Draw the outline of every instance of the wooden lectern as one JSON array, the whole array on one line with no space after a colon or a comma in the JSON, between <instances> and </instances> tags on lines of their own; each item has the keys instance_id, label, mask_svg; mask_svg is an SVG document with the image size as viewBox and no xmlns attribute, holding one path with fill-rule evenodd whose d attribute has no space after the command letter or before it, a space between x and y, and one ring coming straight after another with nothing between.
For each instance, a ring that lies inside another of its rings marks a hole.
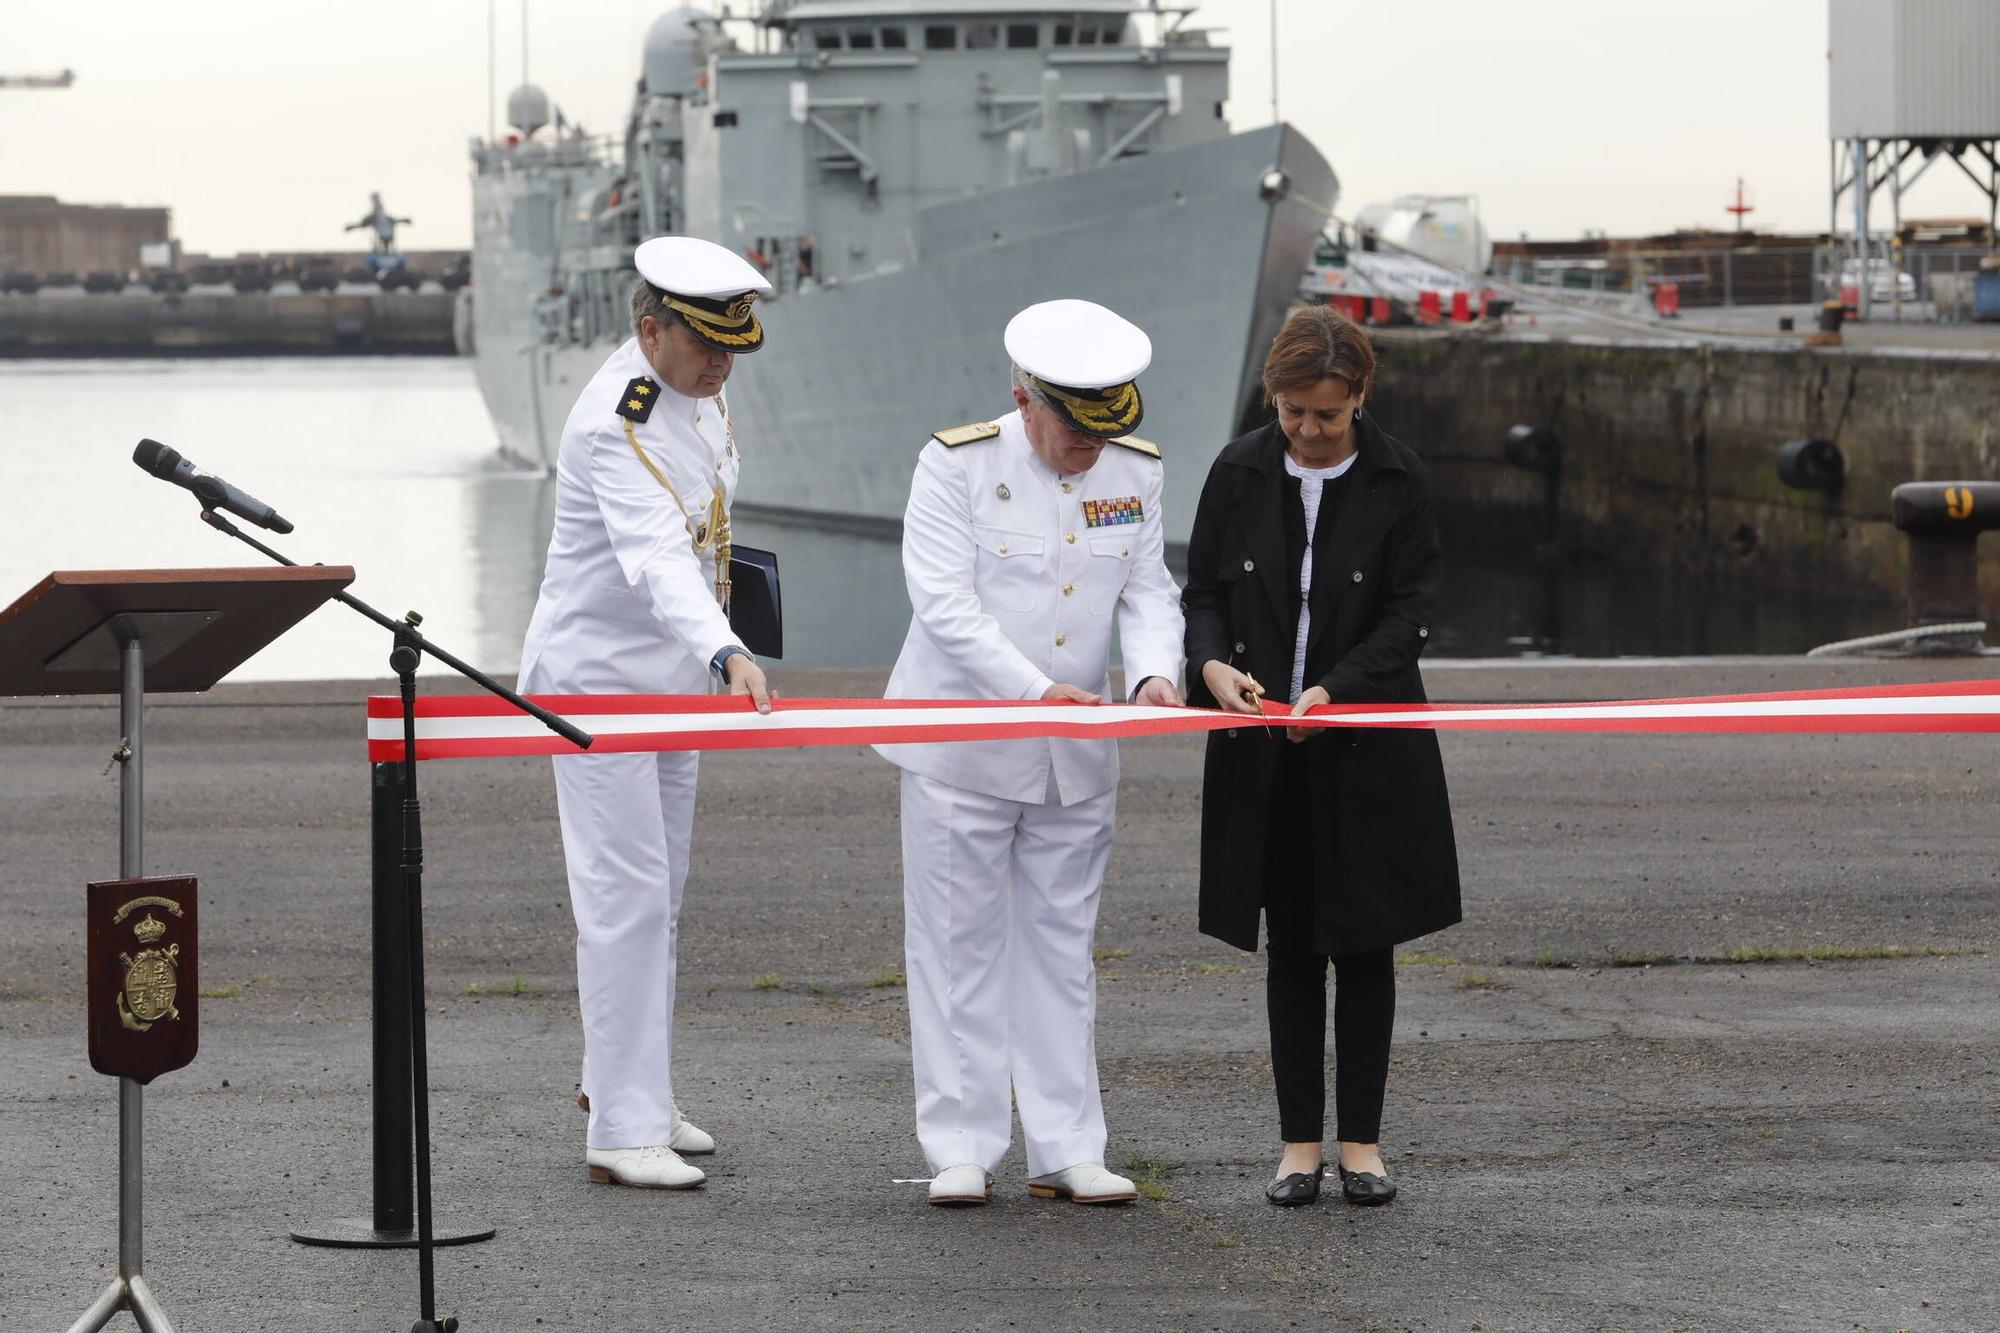
<instances>
[{"instance_id":1,"label":"wooden lectern","mask_svg":"<svg viewBox=\"0 0 2000 1333\"><path fill-rule=\"evenodd\" d=\"M346 566L128 571L57 571L0 613L0 696L119 694L120 736L113 756L120 765L120 893L100 884L93 893L113 912L149 889L176 885L174 907L138 933L138 940L186 950L191 963L195 944L191 880L143 882L143 694L204 691L352 582L354 571ZM172 963L155 957L148 973L104 994L93 984L91 1006L139 1000L139 1024L115 1043L93 1043L93 1062L119 1073L119 1276L72 1326L70 1333L101 1330L120 1310L130 1310L143 1333L174 1333L143 1273L143 1082L192 1058L195 1035L192 1017L167 1021L180 979L176 952ZM151 1049L143 1039L157 1033L163 1049ZM186 938L169 936L177 926Z\"/></svg>"}]
</instances>

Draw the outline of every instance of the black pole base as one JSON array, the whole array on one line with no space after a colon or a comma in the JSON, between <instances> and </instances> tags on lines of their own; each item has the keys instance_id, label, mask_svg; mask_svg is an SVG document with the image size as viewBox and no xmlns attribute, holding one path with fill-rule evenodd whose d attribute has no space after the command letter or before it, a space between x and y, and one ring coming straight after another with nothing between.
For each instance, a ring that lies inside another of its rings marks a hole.
<instances>
[{"instance_id":1,"label":"black pole base","mask_svg":"<svg viewBox=\"0 0 2000 1333\"><path fill-rule=\"evenodd\" d=\"M290 1239L300 1244L340 1248L387 1249L413 1249L419 1246L417 1229L385 1230L376 1228L370 1218L341 1218L308 1223L289 1232ZM446 1216L433 1220L433 1244L441 1246L474 1244L495 1238L496 1229Z\"/></svg>"}]
</instances>

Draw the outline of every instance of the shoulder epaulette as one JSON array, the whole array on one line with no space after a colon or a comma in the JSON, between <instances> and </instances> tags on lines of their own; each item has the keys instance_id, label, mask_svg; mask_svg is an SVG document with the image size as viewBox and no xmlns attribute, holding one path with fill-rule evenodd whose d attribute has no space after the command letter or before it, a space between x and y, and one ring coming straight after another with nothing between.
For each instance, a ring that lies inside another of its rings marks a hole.
<instances>
[{"instance_id":1,"label":"shoulder epaulette","mask_svg":"<svg viewBox=\"0 0 2000 1333\"><path fill-rule=\"evenodd\" d=\"M1138 452L1156 460L1161 458L1159 447L1152 442L1136 436L1128 436L1109 438L1108 443Z\"/></svg>"},{"instance_id":2,"label":"shoulder epaulette","mask_svg":"<svg viewBox=\"0 0 2000 1333\"><path fill-rule=\"evenodd\" d=\"M940 430L934 433L933 438L948 448L952 448L996 437L1001 432L998 423L987 421Z\"/></svg>"},{"instance_id":3,"label":"shoulder epaulette","mask_svg":"<svg viewBox=\"0 0 2000 1333\"><path fill-rule=\"evenodd\" d=\"M659 387L656 381L646 375L632 379L623 391L614 410L616 415L636 423L645 423L659 397Z\"/></svg>"}]
</instances>

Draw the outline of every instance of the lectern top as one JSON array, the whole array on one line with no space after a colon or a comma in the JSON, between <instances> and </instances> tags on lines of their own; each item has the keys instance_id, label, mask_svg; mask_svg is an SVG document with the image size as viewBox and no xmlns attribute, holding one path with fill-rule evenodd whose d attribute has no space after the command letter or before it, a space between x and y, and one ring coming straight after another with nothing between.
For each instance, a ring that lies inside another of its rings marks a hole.
<instances>
[{"instance_id":1,"label":"lectern top","mask_svg":"<svg viewBox=\"0 0 2000 1333\"><path fill-rule=\"evenodd\" d=\"M249 568L56 571L0 613L0 696L119 693L121 679L116 647L131 636L145 644L145 687L148 693L204 691L353 581L354 569L342 566L272 567Z\"/></svg>"}]
</instances>

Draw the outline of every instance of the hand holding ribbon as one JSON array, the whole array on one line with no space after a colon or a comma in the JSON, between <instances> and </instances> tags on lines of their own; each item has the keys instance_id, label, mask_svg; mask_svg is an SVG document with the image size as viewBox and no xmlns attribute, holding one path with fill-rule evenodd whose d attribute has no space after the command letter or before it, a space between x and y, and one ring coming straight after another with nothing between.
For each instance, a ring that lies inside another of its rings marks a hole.
<instances>
[{"instance_id":1,"label":"hand holding ribbon","mask_svg":"<svg viewBox=\"0 0 2000 1333\"><path fill-rule=\"evenodd\" d=\"M1330 696L1323 687L1315 685L1303 691L1300 697L1291 710L1291 717L1307 716L1313 708L1330 705ZM1317 729L1305 726L1292 726L1287 728L1287 738L1294 743L1302 742L1314 735Z\"/></svg>"}]
</instances>

